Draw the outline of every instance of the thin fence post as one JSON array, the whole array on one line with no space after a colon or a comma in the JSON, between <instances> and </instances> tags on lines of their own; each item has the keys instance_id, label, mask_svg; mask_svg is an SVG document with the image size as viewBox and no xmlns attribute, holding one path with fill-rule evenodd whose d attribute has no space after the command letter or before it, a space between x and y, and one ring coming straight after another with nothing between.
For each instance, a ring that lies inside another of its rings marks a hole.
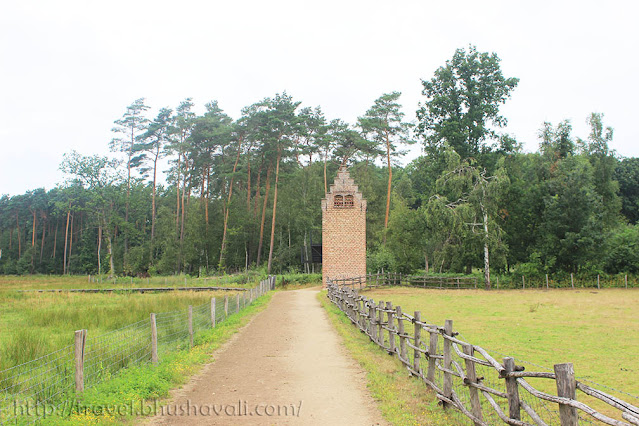
<instances>
[{"instance_id":1,"label":"thin fence post","mask_svg":"<svg viewBox=\"0 0 639 426\"><path fill-rule=\"evenodd\" d=\"M444 338L444 367L447 371L444 372L444 382L443 386L444 396L450 400L452 400L452 376L450 372L449 372L452 368L452 357L451 344L450 340ZM445 335L452 336L453 332L453 320L445 320L445 324L444 331ZM446 408L448 404L444 403L444 408Z\"/></svg>"},{"instance_id":2,"label":"thin fence post","mask_svg":"<svg viewBox=\"0 0 639 426\"><path fill-rule=\"evenodd\" d=\"M401 307L397 305L396 310L396 315L398 323L398 330L400 346L400 359L407 360L407 355L406 342L404 322Z\"/></svg>"},{"instance_id":3,"label":"thin fence post","mask_svg":"<svg viewBox=\"0 0 639 426\"><path fill-rule=\"evenodd\" d=\"M75 356L75 388L76 392L84 392L84 371L85 349L87 330L85 329L75 331L75 348L74 352Z\"/></svg>"},{"instance_id":4,"label":"thin fence post","mask_svg":"<svg viewBox=\"0 0 639 426\"><path fill-rule=\"evenodd\" d=\"M572 272L571 274L571 286L573 290L574 288L574 277Z\"/></svg>"},{"instance_id":5,"label":"thin fence post","mask_svg":"<svg viewBox=\"0 0 639 426\"><path fill-rule=\"evenodd\" d=\"M414 311L414 344L415 348L421 348L421 330L422 328L420 323L421 321L421 311ZM414 358L413 367L415 371L418 375L421 375L420 366L421 351L417 349L414 349Z\"/></svg>"},{"instance_id":6,"label":"thin fence post","mask_svg":"<svg viewBox=\"0 0 639 426\"><path fill-rule=\"evenodd\" d=\"M377 323L378 329L377 337L378 339L378 344L382 347L386 347L384 346L383 323L383 317L384 303L383 301L379 301L377 311L378 319Z\"/></svg>"},{"instance_id":7,"label":"thin fence post","mask_svg":"<svg viewBox=\"0 0 639 426\"><path fill-rule=\"evenodd\" d=\"M522 276L522 289L526 290L525 289L525 278L523 274Z\"/></svg>"},{"instance_id":8,"label":"thin fence post","mask_svg":"<svg viewBox=\"0 0 639 426\"><path fill-rule=\"evenodd\" d=\"M469 390L471 406L471 411L474 416L481 421L483 421L482 411L481 406L478 389L472 386L469 386ZM465 359L466 374L467 376L468 384L477 384L478 382L476 375L475 363L471 360ZM474 348L470 345L463 345L463 351L465 355L474 356ZM475 422L475 425L479 425L482 423Z\"/></svg>"},{"instance_id":9,"label":"thin fence post","mask_svg":"<svg viewBox=\"0 0 639 426\"><path fill-rule=\"evenodd\" d=\"M509 409L509 415L510 419L521 420L520 413L520 403L518 387L517 380L515 377L506 377L506 387L508 399ZM506 373L510 373L515 371L515 363L514 359L510 357L507 357L503 359L505 371Z\"/></svg>"},{"instance_id":10,"label":"thin fence post","mask_svg":"<svg viewBox=\"0 0 639 426\"><path fill-rule=\"evenodd\" d=\"M188 305L188 328L190 345L191 349L193 346L193 310L192 305Z\"/></svg>"},{"instance_id":11,"label":"thin fence post","mask_svg":"<svg viewBox=\"0 0 639 426\"><path fill-rule=\"evenodd\" d=\"M370 300L369 309L369 324L370 338L375 342L377 342L376 333L377 333L376 322L376 307L373 299Z\"/></svg>"},{"instance_id":12,"label":"thin fence post","mask_svg":"<svg viewBox=\"0 0 639 426\"><path fill-rule=\"evenodd\" d=\"M157 331L156 314L151 312L150 316L151 326L151 335L152 351L151 356L153 365L158 365L158 358L157 335Z\"/></svg>"},{"instance_id":13,"label":"thin fence post","mask_svg":"<svg viewBox=\"0 0 639 426\"><path fill-rule=\"evenodd\" d=\"M387 321L389 336L389 354L393 355L396 351L395 346L395 334L394 318L392 310L392 302L386 302L387 317Z\"/></svg>"},{"instance_id":14,"label":"thin fence post","mask_svg":"<svg viewBox=\"0 0 639 426\"><path fill-rule=\"evenodd\" d=\"M545 274L546 280L546 287L547 291L549 289L549 285L548 274Z\"/></svg>"},{"instance_id":15,"label":"thin fence post","mask_svg":"<svg viewBox=\"0 0 639 426\"><path fill-rule=\"evenodd\" d=\"M429 331L430 335L429 343L428 360L428 367L427 378L431 383L435 383L436 362L436 358L438 346L438 335L437 331Z\"/></svg>"},{"instance_id":16,"label":"thin fence post","mask_svg":"<svg viewBox=\"0 0 639 426\"><path fill-rule=\"evenodd\" d=\"M236 313L239 313L240 309L240 295L238 292L236 295Z\"/></svg>"},{"instance_id":17,"label":"thin fence post","mask_svg":"<svg viewBox=\"0 0 639 426\"><path fill-rule=\"evenodd\" d=\"M229 304L229 300L228 295L225 295L224 298L224 308L225 318L229 317L228 316Z\"/></svg>"},{"instance_id":18,"label":"thin fence post","mask_svg":"<svg viewBox=\"0 0 639 426\"><path fill-rule=\"evenodd\" d=\"M576 399L576 384L573 365L572 363L566 363L564 364L558 364L554 365L554 369L556 377L557 395L560 397L568 398L574 400ZM560 422L562 426L578 426L578 416L577 409L568 405L559 404Z\"/></svg>"},{"instance_id":19,"label":"thin fence post","mask_svg":"<svg viewBox=\"0 0 639 426\"><path fill-rule=\"evenodd\" d=\"M211 315L211 326L213 329L216 325L216 299L214 296L211 300L211 307L210 311Z\"/></svg>"},{"instance_id":20,"label":"thin fence post","mask_svg":"<svg viewBox=\"0 0 639 426\"><path fill-rule=\"evenodd\" d=\"M600 289L600 276L598 273L597 278L597 288Z\"/></svg>"},{"instance_id":21,"label":"thin fence post","mask_svg":"<svg viewBox=\"0 0 639 426\"><path fill-rule=\"evenodd\" d=\"M496 285L498 291L499 289L499 277L497 274L496 279Z\"/></svg>"},{"instance_id":22,"label":"thin fence post","mask_svg":"<svg viewBox=\"0 0 639 426\"><path fill-rule=\"evenodd\" d=\"M627 290L628 286L627 273L624 278L625 287Z\"/></svg>"}]
</instances>

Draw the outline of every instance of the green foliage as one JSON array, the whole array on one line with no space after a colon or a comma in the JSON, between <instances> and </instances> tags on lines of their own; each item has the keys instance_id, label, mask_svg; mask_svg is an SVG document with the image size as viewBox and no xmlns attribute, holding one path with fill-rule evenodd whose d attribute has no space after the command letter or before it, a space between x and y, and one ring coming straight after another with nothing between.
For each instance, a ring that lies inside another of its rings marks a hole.
<instances>
[{"instance_id":1,"label":"green foliage","mask_svg":"<svg viewBox=\"0 0 639 426\"><path fill-rule=\"evenodd\" d=\"M500 60L495 53L480 53L473 45L467 49L457 49L450 61L435 71L435 76L430 80L422 80L423 89L422 93L427 99L417 110L418 126L418 133L423 136L429 153L436 154L447 145L453 148L462 158L475 157L487 149L486 141L497 136L496 132L491 126L498 128L506 126L507 119L499 114L499 106L509 98L512 90L517 86L519 78L507 78L501 73Z\"/></svg>"},{"instance_id":2,"label":"green foliage","mask_svg":"<svg viewBox=\"0 0 639 426\"><path fill-rule=\"evenodd\" d=\"M609 147L614 132L604 124L603 114L593 113L586 119L591 130L586 138L574 137L570 121L542 124L539 152L524 154L515 138L498 132L507 122L499 111L519 82L503 75L497 54L479 52L473 46L458 50L430 79L422 81L425 99L418 110L416 128L426 147L425 154L404 167L395 163L410 140L412 124L404 121L399 92L384 93L358 119L356 127L337 118L329 122L320 107L304 107L285 92L244 107L240 119L232 120L215 100L206 104L204 114L196 115L189 97L174 108L161 108L153 121L145 116L149 108L142 98L133 102L115 123L111 147L119 159L69 152L60 166L67 178L63 186L51 190L37 189L14 197L0 196L0 274L18 274L201 275L224 274L266 267L273 272L311 271L312 267L300 263L301 252L307 253L311 242L321 243L321 201L340 166L346 165L368 204L366 236L370 271L387 270L408 273L422 267L430 273L485 271L509 272L515 269L555 273L591 273L634 269L632 256L616 248L607 258L600 249L630 242L619 231L625 221L635 224L639 218L639 163L632 158L619 160ZM169 164L166 187L158 183L157 166L163 157Z\"/></svg>"}]
</instances>

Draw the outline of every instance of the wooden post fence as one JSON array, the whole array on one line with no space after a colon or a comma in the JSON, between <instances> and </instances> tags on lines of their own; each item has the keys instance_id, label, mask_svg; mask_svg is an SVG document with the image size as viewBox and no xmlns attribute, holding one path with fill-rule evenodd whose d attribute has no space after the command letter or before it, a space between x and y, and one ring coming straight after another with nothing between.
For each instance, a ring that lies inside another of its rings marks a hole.
<instances>
[{"instance_id":1,"label":"wooden post fence","mask_svg":"<svg viewBox=\"0 0 639 426\"><path fill-rule=\"evenodd\" d=\"M190 345L191 349L193 346L193 309L192 305L188 305L188 328Z\"/></svg>"},{"instance_id":2,"label":"wooden post fence","mask_svg":"<svg viewBox=\"0 0 639 426\"><path fill-rule=\"evenodd\" d=\"M576 401L576 383L573 365L572 363L566 363L564 364L558 364L554 365L554 369L556 377L557 396L562 397L569 398ZM563 404L559 404L560 421L562 426L578 426L578 416L577 409L568 405Z\"/></svg>"},{"instance_id":3,"label":"wooden post fence","mask_svg":"<svg viewBox=\"0 0 639 426\"><path fill-rule=\"evenodd\" d=\"M450 400L452 400L452 376L451 372L452 368L452 352L451 347L452 345L450 340L444 338L444 381L443 388L444 396ZM453 320L445 320L444 332L446 336L452 336L453 332ZM446 408L448 404L444 403L444 407Z\"/></svg>"},{"instance_id":4,"label":"wooden post fence","mask_svg":"<svg viewBox=\"0 0 639 426\"><path fill-rule=\"evenodd\" d=\"M229 317L228 316L229 304L229 300L228 295L225 295L224 298L224 310L225 318Z\"/></svg>"},{"instance_id":5,"label":"wooden post fence","mask_svg":"<svg viewBox=\"0 0 639 426\"><path fill-rule=\"evenodd\" d=\"M236 313L239 313L240 309L240 295L238 292L236 295Z\"/></svg>"},{"instance_id":6,"label":"wooden post fence","mask_svg":"<svg viewBox=\"0 0 639 426\"><path fill-rule=\"evenodd\" d=\"M418 349L421 348L421 331L422 327L420 323L421 323L421 311L415 311L414 314L414 351L413 368L417 374L421 374L420 367L420 363L421 351Z\"/></svg>"},{"instance_id":7,"label":"wooden post fence","mask_svg":"<svg viewBox=\"0 0 639 426\"><path fill-rule=\"evenodd\" d=\"M155 312L150 314L151 328L151 344L152 348L151 359L153 364L156 365L158 364L158 356L157 333L157 329L156 316Z\"/></svg>"},{"instance_id":8,"label":"wooden post fence","mask_svg":"<svg viewBox=\"0 0 639 426\"><path fill-rule=\"evenodd\" d=\"M74 349L75 361L75 388L76 392L84 392L84 370L85 350L87 330L85 329L75 331L75 345Z\"/></svg>"},{"instance_id":9,"label":"wooden post fence","mask_svg":"<svg viewBox=\"0 0 639 426\"><path fill-rule=\"evenodd\" d=\"M510 419L521 420L520 409L520 401L517 380L515 377L505 377L506 385L507 395L509 407L509 415ZM503 361L506 374L507 373L511 373L516 371L514 359L510 357L503 358Z\"/></svg>"},{"instance_id":10,"label":"wooden post fence","mask_svg":"<svg viewBox=\"0 0 639 426\"><path fill-rule=\"evenodd\" d=\"M211 317L211 327L214 328L215 328L216 324L216 299L214 296L211 300L211 307L210 311Z\"/></svg>"},{"instance_id":11,"label":"wooden post fence","mask_svg":"<svg viewBox=\"0 0 639 426\"><path fill-rule=\"evenodd\" d=\"M469 391L471 406L471 412L479 421L483 421L481 405L478 388L471 386L469 386ZM469 385L479 383L478 382L476 372L475 363L471 360L465 359L466 374ZM463 353L469 356L474 356L474 350L472 345L463 345ZM478 422L473 423L478 426L482 424Z\"/></svg>"}]
</instances>

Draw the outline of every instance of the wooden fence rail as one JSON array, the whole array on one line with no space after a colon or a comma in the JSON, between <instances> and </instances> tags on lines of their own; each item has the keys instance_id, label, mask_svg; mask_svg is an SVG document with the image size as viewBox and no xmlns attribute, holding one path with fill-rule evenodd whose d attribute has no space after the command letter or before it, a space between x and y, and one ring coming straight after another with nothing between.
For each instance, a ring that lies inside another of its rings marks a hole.
<instances>
[{"instance_id":1,"label":"wooden fence rail","mask_svg":"<svg viewBox=\"0 0 639 426\"><path fill-rule=\"evenodd\" d=\"M361 295L355 290L363 283L380 277L375 275L344 280L327 280L328 298L364 333L374 342L390 354L400 360L411 375L421 380L435 392L445 410L452 410L474 426L502 423L520 426L527 425L577 425L580 419L618 426L639 425L639 408L625 401L597 389L592 388L576 380L572 364L556 364L553 372L528 372L511 357L504 357L502 364L481 347L461 340L453 328L453 321L448 319L443 327L422 320L422 313L418 311L411 316L403 312L400 306L393 307L391 302L378 302ZM536 389L531 382L551 380L555 382L556 395ZM604 409L591 407L593 402Z\"/></svg>"},{"instance_id":2,"label":"wooden fence rail","mask_svg":"<svg viewBox=\"0 0 639 426\"><path fill-rule=\"evenodd\" d=\"M424 288L447 289L477 289L477 277L455 277L423 276L407 275L399 273L380 273L378 274L371 274L354 278L332 279L333 283L342 287L347 287L361 289L365 287L372 288L386 286L408 286Z\"/></svg>"}]
</instances>

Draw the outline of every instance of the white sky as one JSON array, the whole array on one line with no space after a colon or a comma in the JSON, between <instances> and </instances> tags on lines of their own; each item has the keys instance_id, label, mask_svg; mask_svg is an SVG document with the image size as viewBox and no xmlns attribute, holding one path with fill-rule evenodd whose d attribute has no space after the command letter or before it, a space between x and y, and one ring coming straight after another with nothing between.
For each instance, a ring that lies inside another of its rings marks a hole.
<instances>
[{"instance_id":1,"label":"white sky","mask_svg":"<svg viewBox=\"0 0 639 426\"><path fill-rule=\"evenodd\" d=\"M639 33L636 21L639 4L629 1L448 1L376 1L328 0L309 2L301 0L170 1L10 0L0 3L0 194L16 194L39 187L49 189L63 180L58 168L64 154L74 149L84 154L107 153L113 124L134 99L145 96L153 117L161 106L176 107L183 98L192 97L200 111L204 103L216 98L229 115L238 118L242 107L284 90L306 106L321 105L328 118L341 118L353 123L383 92L401 91L407 119L413 119L418 102L422 100L420 79L431 79L434 71L452 57L455 49L473 44L481 51L496 52L501 59L505 76L521 78L519 85L501 112L510 120L507 132L515 136L529 152L537 149L537 132L544 121L572 120L576 136L587 137L586 117L592 112L605 112L605 124L616 129L612 146L621 156L639 156L639 132L636 123Z\"/></svg>"}]
</instances>

